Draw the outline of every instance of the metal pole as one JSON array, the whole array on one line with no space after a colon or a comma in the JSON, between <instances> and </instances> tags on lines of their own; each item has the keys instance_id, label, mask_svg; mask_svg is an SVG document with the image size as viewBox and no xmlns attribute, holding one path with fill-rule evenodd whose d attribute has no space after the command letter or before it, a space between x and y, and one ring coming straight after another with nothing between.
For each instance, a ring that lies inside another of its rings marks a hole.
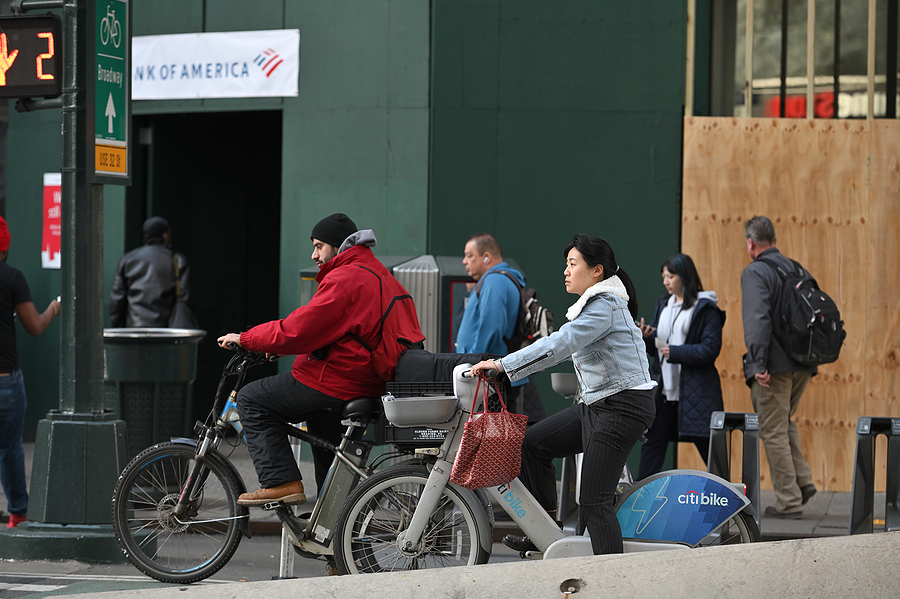
<instances>
[{"instance_id":1,"label":"metal pole","mask_svg":"<svg viewBox=\"0 0 900 599\"><path fill-rule=\"evenodd\" d=\"M787 0L782 0L782 19L780 69L780 103L779 114L780 118L784 118L786 113L786 83L787 61L788 27L788 19Z\"/></svg>"},{"instance_id":2,"label":"metal pole","mask_svg":"<svg viewBox=\"0 0 900 599\"><path fill-rule=\"evenodd\" d=\"M815 0L808 0L807 29L807 70L806 119L813 119L815 115L814 111L815 103L815 43L815 19L816 15L815 4Z\"/></svg>"},{"instance_id":3,"label":"metal pole","mask_svg":"<svg viewBox=\"0 0 900 599\"><path fill-rule=\"evenodd\" d=\"M84 140L88 134L86 127L86 45L77 39L86 29L86 14L85 1L75 1L64 7L64 45L66 49L63 84L61 193L62 203L61 269L63 298L69 305L61 315L60 412L85 414L102 411L102 332L103 328L102 305L103 187L88 183Z\"/></svg>"},{"instance_id":4,"label":"metal pole","mask_svg":"<svg viewBox=\"0 0 900 599\"><path fill-rule=\"evenodd\" d=\"M875 60L876 6L876 0L869 0L868 6L867 53L867 119L874 119L874 94Z\"/></svg>"},{"instance_id":5,"label":"metal pole","mask_svg":"<svg viewBox=\"0 0 900 599\"><path fill-rule=\"evenodd\" d=\"M886 118L896 118L897 114L897 67L898 37L898 0L888 0L887 11L887 46L886 69Z\"/></svg>"},{"instance_id":6,"label":"metal pole","mask_svg":"<svg viewBox=\"0 0 900 599\"><path fill-rule=\"evenodd\" d=\"M833 118L839 118L839 106L840 86L839 82L840 72L840 38L841 0L835 0L834 42L833 77L834 81Z\"/></svg>"},{"instance_id":7,"label":"metal pole","mask_svg":"<svg viewBox=\"0 0 900 599\"><path fill-rule=\"evenodd\" d=\"M744 92L745 100L745 117L750 118L752 114L753 61L753 24L754 4L753 0L747 0L746 17L745 61L745 88Z\"/></svg>"},{"instance_id":8,"label":"metal pole","mask_svg":"<svg viewBox=\"0 0 900 599\"><path fill-rule=\"evenodd\" d=\"M693 115L694 93L695 48L696 38L696 0L687 0L687 37L686 60L685 87L685 117L689 117Z\"/></svg>"}]
</instances>

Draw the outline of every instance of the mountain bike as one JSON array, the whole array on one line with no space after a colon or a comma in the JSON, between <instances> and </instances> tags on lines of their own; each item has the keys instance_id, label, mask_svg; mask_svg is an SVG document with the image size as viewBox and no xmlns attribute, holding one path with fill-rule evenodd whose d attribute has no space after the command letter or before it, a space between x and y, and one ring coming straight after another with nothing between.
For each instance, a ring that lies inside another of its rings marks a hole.
<instances>
[{"instance_id":1,"label":"mountain bike","mask_svg":"<svg viewBox=\"0 0 900 599\"><path fill-rule=\"evenodd\" d=\"M122 551L135 567L147 575L163 582L188 583L203 580L220 570L235 553L243 536L249 537L249 508L236 504L239 496L247 487L227 456L243 443L242 429L235 401L249 369L270 359L264 354L245 350L235 345L235 353L224 368L209 417L194 427L195 438L176 438L153 446L138 454L126 467L118 479L112 499L112 518L115 535ZM337 446L304 430L289 425L287 434L334 453L334 459L311 513L296 515L292 507L277 501L262 507L275 511L296 552L305 558L323 559L331 565L333 554L332 540L341 506L358 481L365 479L387 460L412 453L420 446L433 446L435 442L408 443L368 461L373 443L362 439L368 425L378 420L383 410L380 398L360 398L347 402L343 412L345 431ZM227 382L233 376L235 381L229 393Z\"/></svg>"},{"instance_id":2,"label":"mountain bike","mask_svg":"<svg viewBox=\"0 0 900 599\"><path fill-rule=\"evenodd\" d=\"M475 394L476 383L468 374L469 365L458 365L453 372L454 398L385 398L385 416L396 426L426 426L449 431L440 448L434 448L425 463L400 465L387 468L362 481L349 496L340 514L334 549L337 568L343 574L371 573L487 563L491 554L494 509L502 508L538 548L522 556L537 559L593 555L589 537L561 529L517 478L506 484L472 491L449 482L451 470ZM617 512L626 552L686 549L703 546L760 541L760 535L752 507L740 487L706 472L690 470L666 471L632 484L627 469L618 488ZM445 419L447 401L452 402L456 413ZM429 404L434 404L434 414L430 413Z\"/></svg>"}]
</instances>

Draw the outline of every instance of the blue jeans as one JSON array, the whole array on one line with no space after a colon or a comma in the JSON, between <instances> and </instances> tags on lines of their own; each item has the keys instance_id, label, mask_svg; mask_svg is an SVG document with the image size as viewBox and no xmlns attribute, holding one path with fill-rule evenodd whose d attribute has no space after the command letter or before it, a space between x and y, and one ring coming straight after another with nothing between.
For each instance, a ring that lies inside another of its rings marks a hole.
<instances>
[{"instance_id":1,"label":"blue jeans","mask_svg":"<svg viewBox=\"0 0 900 599\"><path fill-rule=\"evenodd\" d=\"M16 370L12 374L0 377L0 481L8 501L8 513L24 516L27 512L28 497L26 488L25 465L22 437L27 402L23 376L21 370Z\"/></svg>"}]
</instances>

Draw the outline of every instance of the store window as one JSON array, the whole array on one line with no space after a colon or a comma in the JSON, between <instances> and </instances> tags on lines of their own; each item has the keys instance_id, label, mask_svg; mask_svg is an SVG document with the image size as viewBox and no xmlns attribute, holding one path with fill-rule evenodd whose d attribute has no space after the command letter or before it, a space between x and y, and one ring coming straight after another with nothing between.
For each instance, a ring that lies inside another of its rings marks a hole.
<instances>
[{"instance_id":1,"label":"store window","mask_svg":"<svg viewBox=\"0 0 900 599\"><path fill-rule=\"evenodd\" d=\"M710 99L711 110L715 116L745 116L748 95L746 67L748 54L752 65L752 100L750 116L807 118L809 4L807 0L710 0L710 12L712 55L710 73L710 93L717 96ZM818 118L866 118L869 104L868 85L869 0L815 0L812 47L814 76L813 117ZM900 100L897 92L898 62L898 0L876 0L875 7L873 114L877 118L897 118ZM746 46L748 2L752 5L752 47Z\"/></svg>"}]
</instances>

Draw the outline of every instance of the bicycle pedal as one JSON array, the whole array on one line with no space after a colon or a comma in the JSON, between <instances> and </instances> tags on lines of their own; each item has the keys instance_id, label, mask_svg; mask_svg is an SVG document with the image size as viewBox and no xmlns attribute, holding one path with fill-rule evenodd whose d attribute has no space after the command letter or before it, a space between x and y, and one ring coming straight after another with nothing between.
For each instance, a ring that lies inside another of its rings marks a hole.
<instances>
[{"instance_id":1,"label":"bicycle pedal","mask_svg":"<svg viewBox=\"0 0 900 599\"><path fill-rule=\"evenodd\" d=\"M278 501L276 502L269 502L261 505L260 508L266 511L273 511L281 507L285 507L285 503Z\"/></svg>"},{"instance_id":2,"label":"bicycle pedal","mask_svg":"<svg viewBox=\"0 0 900 599\"><path fill-rule=\"evenodd\" d=\"M532 550L521 553L520 552L520 556L524 559L539 560L543 560L543 554L539 551Z\"/></svg>"}]
</instances>

